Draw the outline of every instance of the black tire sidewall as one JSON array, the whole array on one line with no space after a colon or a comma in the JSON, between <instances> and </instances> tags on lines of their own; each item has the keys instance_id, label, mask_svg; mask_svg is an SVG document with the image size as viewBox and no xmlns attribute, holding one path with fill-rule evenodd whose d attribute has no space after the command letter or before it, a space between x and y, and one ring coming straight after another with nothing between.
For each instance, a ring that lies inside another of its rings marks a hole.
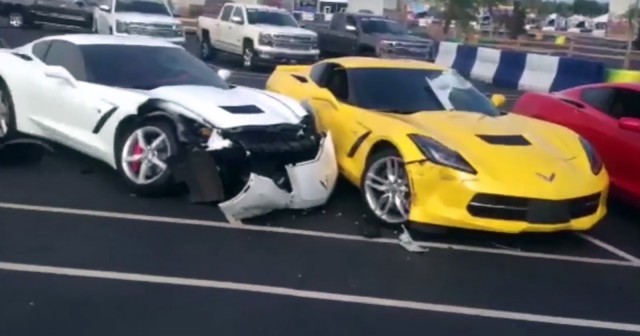
<instances>
[{"instance_id":1,"label":"black tire sidewall","mask_svg":"<svg viewBox=\"0 0 640 336\"><path fill-rule=\"evenodd\" d=\"M8 105L9 114L8 133L4 137L0 138L0 141L4 142L4 141L12 139L16 137L18 133L17 126L16 115L12 96L10 90L8 86L4 81L4 80L0 78L0 91L2 91L3 95L7 95L8 101L9 107Z\"/></svg>"},{"instance_id":2,"label":"black tire sidewall","mask_svg":"<svg viewBox=\"0 0 640 336\"><path fill-rule=\"evenodd\" d=\"M367 201L365 193L365 185L366 177L372 165L377 161L383 158L394 156L399 158L403 160L401 155L399 151L395 148L391 147L385 147L371 154L367 159L366 165L360 180L360 188L362 200L365 204L365 208L367 213L375 219L379 225L387 227L398 227L404 224L408 224L408 221L404 223L389 223L385 221L378 217L372 209Z\"/></svg>"},{"instance_id":3,"label":"black tire sidewall","mask_svg":"<svg viewBox=\"0 0 640 336\"><path fill-rule=\"evenodd\" d=\"M255 60L255 50L252 42L246 42L243 44L242 55L242 63L244 68L248 70L254 70L256 69ZM251 50L252 57L250 66L246 66L244 63L244 59L245 51L247 50Z\"/></svg>"},{"instance_id":4,"label":"black tire sidewall","mask_svg":"<svg viewBox=\"0 0 640 336\"><path fill-rule=\"evenodd\" d=\"M171 191L175 185L175 181L169 168L164 171L161 177L149 184L144 185L140 185L130 180L124 171L121 162L123 146L132 133L145 126L152 126L161 130L165 135L169 143L171 156L177 155L180 149L173 125L170 121L159 119L152 119L144 120L144 119L131 127L118 139L117 146L115 153L116 164L118 173L130 189L132 193L143 196L159 196L167 193Z\"/></svg>"}]
</instances>

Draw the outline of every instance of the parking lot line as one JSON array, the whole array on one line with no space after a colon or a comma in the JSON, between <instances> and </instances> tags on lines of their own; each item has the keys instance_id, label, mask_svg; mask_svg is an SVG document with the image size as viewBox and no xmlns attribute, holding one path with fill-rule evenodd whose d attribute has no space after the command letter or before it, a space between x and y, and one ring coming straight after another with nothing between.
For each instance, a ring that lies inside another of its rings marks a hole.
<instances>
[{"instance_id":1,"label":"parking lot line","mask_svg":"<svg viewBox=\"0 0 640 336\"><path fill-rule=\"evenodd\" d=\"M633 263L640 266L640 259L617 248L598 239L583 233L575 233L580 237L594 244L599 247L604 249L611 253L616 255Z\"/></svg>"},{"instance_id":2,"label":"parking lot line","mask_svg":"<svg viewBox=\"0 0 640 336\"><path fill-rule=\"evenodd\" d=\"M640 332L640 324L636 324L562 317L496 310L422 302L398 300L374 297L350 295L335 293L303 290L281 287L211 280L185 278L143 274L59 267L1 262L0 260L0 270L89 278L161 284L208 288L256 293L337 302L378 306L462 315L550 324L568 326L635 332Z\"/></svg>"},{"instance_id":3,"label":"parking lot line","mask_svg":"<svg viewBox=\"0 0 640 336\"><path fill-rule=\"evenodd\" d=\"M256 231L307 236L320 238L337 239L372 243L399 244L399 240L390 238L379 238L371 239L356 235L334 233L277 227L211 221L183 218L156 216L126 213L44 206L0 202L0 208L17 210L43 212L117 219L125 219L137 221L154 222L181 225L194 225L230 229ZM417 241L416 243L421 247L503 255L532 258L573 262L630 267L640 268L638 264L625 260L617 260L571 256L488 248L464 245Z\"/></svg>"}]
</instances>

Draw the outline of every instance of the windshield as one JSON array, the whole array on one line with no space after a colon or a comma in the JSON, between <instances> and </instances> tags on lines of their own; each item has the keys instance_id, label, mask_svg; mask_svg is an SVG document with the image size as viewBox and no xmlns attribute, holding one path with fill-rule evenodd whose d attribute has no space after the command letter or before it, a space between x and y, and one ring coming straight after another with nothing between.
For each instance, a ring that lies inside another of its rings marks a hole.
<instances>
[{"instance_id":1,"label":"windshield","mask_svg":"<svg viewBox=\"0 0 640 336\"><path fill-rule=\"evenodd\" d=\"M160 15L173 16L169 10L167 5L164 1L160 0L116 0L115 5L114 12L133 12L147 14L153 14Z\"/></svg>"},{"instance_id":2,"label":"windshield","mask_svg":"<svg viewBox=\"0 0 640 336\"><path fill-rule=\"evenodd\" d=\"M299 27L298 23L292 15L279 11L271 10L267 10L247 9L247 19L249 24L263 24L279 26L295 27Z\"/></svg>"},{"instance_id":3,"label":"windshield","mask_svg":"<svg viewBox=\"0 0 640 336\"><path fill-rule=\"evenodd\" d=\"M413 113L421 111L437 111L452 110L467 112L473 112L491 116L497 116L501 114L487 97L476 89L473 85L455 72L448 70L379 68L357 68L348 70L350 87L353 91L354 104L362 108L400 113Z\"/></svg>"},{"instance_id":4,"label":"windshield","mask_svg":"<svg viewBox=\"0 0 640 336\"><path fill-rule=\"evenodd\" d=\"M407 35L407 29L402 25L397 22L390 20L379 18L368 18L364 17L360 19L361 21L361 26L363 33L368 34L384 34L403 35Z\"/></svg>"},{"instance_id":5,"label":"windshield","mask_svg":"<svg viewBox=\"0 0 640 336\"><path fill-rule=\"evenodd\" d=\"M182 48L172 47L129 45L80 45L79 47L83 55L87 72L88 81L93 83L124 88L151 90L163 86L192 85L207 86L228 89L228 85L214 70Z\"/></svg>"}]
</instances>

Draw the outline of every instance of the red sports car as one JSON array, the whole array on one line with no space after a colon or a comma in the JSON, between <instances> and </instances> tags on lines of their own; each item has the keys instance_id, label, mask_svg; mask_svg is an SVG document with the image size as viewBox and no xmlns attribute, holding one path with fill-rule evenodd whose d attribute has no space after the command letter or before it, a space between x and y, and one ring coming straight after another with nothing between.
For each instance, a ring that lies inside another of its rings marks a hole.
<instances>
[{"instance_id":1,"label":"red sports car","mask_svg":"<svg viewBox=\"0 0 640 336\"><path fill-rule=\"evenodd\" d=\"M514 113L524 115L562 125L575 131L592 144L600 156L609 173L611 181L611 193L615 197L635 205L640 205L640 85L623 83L603 83L581 86L549 94L539 93L526 93L518 99L513 108Z\"/></svg>"}]
</instances>

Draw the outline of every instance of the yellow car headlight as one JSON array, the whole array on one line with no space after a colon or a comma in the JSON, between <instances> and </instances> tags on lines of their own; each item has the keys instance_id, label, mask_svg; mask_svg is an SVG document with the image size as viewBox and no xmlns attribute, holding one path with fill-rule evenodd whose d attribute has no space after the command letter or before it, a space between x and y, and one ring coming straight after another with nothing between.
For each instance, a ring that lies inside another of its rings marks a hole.
<instances>
[{"instance_id":1,"label":"yellow car headlight","mask_svg":"<svg viewBox=\"0 0 640 336\"><path fill-rule=\"evenodd\" d=\"M416 145L430 162L443 166L474 175L478 173L467 161L461 154L447 147L433 138L417 134L408 134L409 137Z\"/></svg>"}]
</instances>

